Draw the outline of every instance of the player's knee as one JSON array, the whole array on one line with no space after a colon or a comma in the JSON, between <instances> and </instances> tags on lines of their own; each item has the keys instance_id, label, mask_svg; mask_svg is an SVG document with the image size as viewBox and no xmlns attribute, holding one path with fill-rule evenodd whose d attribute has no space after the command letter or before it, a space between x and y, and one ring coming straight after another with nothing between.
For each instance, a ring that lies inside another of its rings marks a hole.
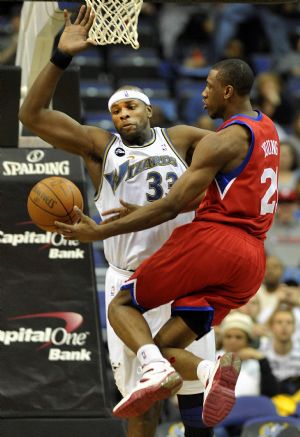
<instances>
[{"instance_id":1,"label":"player's knee","mask_svg":"<svg viewBox=\"0 0 300 437\"><path fill-rule=\"evenodd\" d=\"M178 403L181 416L185 429L185 437L213 437L213 428L207 428L202 419L203 392L198 394L188 395L178 395Z\"/></svg>"},{"instance_id":2,"label":"player's knee","mask_svg":"<svg viewBox=\"0 0 300 437\"><path fill-rule=\"evenodd\" d=\"M121 290L123 291L118 292L116 296L113 298L108 307L108 318L110 322L110 324L119 313L120 308L123 306L127 306L132 304L131 296L130 292L126 290Z\"/></svg>"},{"instance_id":3,"label":"player's knee","mask_svg":"<svg viewBox=\"0 0 300 437\"><path fill-rule=\"evenodd\" d=\"M174 314L181 317L188 327L197 335L197 339L201 338L209 332L210 332L213 318L213 311L210 310L206 311L185 311L175 310Z\"/></svg>"}]
</instances>

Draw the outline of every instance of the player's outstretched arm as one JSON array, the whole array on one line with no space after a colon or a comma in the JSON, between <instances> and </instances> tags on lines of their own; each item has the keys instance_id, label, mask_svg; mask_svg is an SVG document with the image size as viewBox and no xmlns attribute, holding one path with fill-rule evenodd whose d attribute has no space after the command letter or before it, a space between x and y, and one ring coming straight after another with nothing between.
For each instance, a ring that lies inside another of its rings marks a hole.
<instances>
[{"instance_id":1,"label":"player's outstretched arm","mask_svg":"<svg viewBox=\"0 0 300 437\"><path fill-rule=\"evenodd\" d=\"M56 111L49 109L49 105L51 101L58 82L63 74L66 64L62 65L61 60L57 61L57 54L56 59L48 63L38 76L28 93L20 109L19 116L22 123L29 129L37 135L55 147L63 149L84 156L92 153L91 147L101 151L101 144L104 154L104 147L111 137L110 133L104 130L98 128L83 126L62 112ZM94 18L89 7L82 6L74 24L71 23L69 14L66 10L64 11L65 23L65 28L62 34L58 45L59 53L58 55L59 59L67 59L80 52L90 46L88 38L88 33Z\"/></svg>"},{"instance_id":2,"label":"player's outstretched arm","mask_svg":"<svg viewBox=\"0 0 300 437\"><path fill-rule=\"evenodd\" d=\"M209 185L213 180L217 172L227 165L230 160L236 158L237 152L237 148L234 144L239 142L226 139L229 135L222 132L216 134L207 136L200 142L195 151L191 165L181 177L175 183L166 197L139 208L124 217L106 224L98 225L91 223L85 215L80 211L78 211L80 222L74 225L67 225L56 221L57 231L63 235L68 239L75 239L84 242L103 240L110 237L121 234L143 230L160 224L174 218L190 204L200 193L204 192Z\"/></svg>"}]
</instances>

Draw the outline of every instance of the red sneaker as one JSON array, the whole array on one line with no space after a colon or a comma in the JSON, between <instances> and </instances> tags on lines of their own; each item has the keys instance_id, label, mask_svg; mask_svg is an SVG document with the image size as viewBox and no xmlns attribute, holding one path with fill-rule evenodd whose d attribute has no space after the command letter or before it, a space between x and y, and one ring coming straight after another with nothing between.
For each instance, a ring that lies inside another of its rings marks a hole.
<instances>
[{"instance_id":1,"label":"red sneaker","mask_svg":"<svg viewBox=\"0 0 300 437\"><path fill-rule=\"evenodd\" d=\"M162 400L174 395L181 387L183 382L181 377L169 363L168 361L156 363L156 362L148 365L143 368L143 376L135 388L114 407L113 414L118 417L127 418L141 415L145 412L157 401Z\"/></svg>"},{"instance_id":2,"label":"red sneaker","mask_svg":"<svg viewBox=\"0 0 300 437\"><path fill-rule=\"evenodd\" d=\"M202 417L204 423L209 427L215 426L227 416L231 410L235 402L235 387L241 367L241 360L235 353L226 353L218 359L214 370L211 376L207 381L206 387L204 393L204 397Z\"/></svg>"}]
</instances>

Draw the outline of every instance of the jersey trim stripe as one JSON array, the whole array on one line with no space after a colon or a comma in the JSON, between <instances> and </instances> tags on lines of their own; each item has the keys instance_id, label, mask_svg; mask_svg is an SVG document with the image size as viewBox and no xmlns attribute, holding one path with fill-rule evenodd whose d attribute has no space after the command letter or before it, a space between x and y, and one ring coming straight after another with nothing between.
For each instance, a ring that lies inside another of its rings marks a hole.
<instances>
[{"instance_id":1,"label":"jersey trim stripe","mask_svg":"<svg viewBox=\"0 0 300 437\"><path fill-rule=\"evenodd\" d=\"M253 131L251 127L245 122L238 120L234 120L223 128L225 129L232 125L236 124L247 127L251 134L251 142L246 156L241 164L236 168L229 172L225 173L220 172L216 175L215 180L218 190L222 199L223 199L236 178L240 175L248 163L251 157L254 148L254 144L255 140Z\"/></svg>"},{"instance_id":2,"label":"jersey trim stripe","mask_svg":"<svg viewBox=\"0 0 300 437\"><path fill-rule=\"evenodd\" d=\"M214 311L214 309L210 306L203 306L199 307L191 306L176 306L172 308L172 314L173 314L179 311Z\"/></svg>"},{"instance_id":3,"label":"jersey trim stripe","mask_svg":"<svg viewBox=\"0 0 300 437\"><path fill-rule=\"evenodd\" d=\"M236 118L241 117L252 120L256 121L260 121L261 120L263 116L261 111L257 110L254 111L256 111L258 115L256 117L252 117L244 114L243 113L237 114L231 117L232 121L233 120Z\"/></svg>"},{"instance_id":4,"label":"jersey trim stripe","mask_svg":"<svg viewBox=\"0 0 300 437\"><path fill-rule=\"evenodd\" d=\"M115 142L117 139L117 138L114 134L112 138L108 143L105 149L102 165L102 171L101 178L100 182L99 187L94 197L94 201L96 201L99 197L102 188L104 173L105 165L108 153L112 146Z\"/></svg>"},{"instance_id":5,"label":"jersey trim stripe","mask_svg":"<svg viewBox=\"0 0 300 437\"><path fill-rule=\"evenodd\" d=\"M185 160L183 159L175 148L168 134L166 129L161 128L161 132L163 136L172 150L178 158L183 164L187 169L188 166Z\"/></svg>"},{"instance_id":6,"label":"jersey trim stripe","mask_svg":"<svg viewBox=\"0 0 300 437\"><path fill-rule=\"evenodd\" d=\"M136 287L137 279L133 279L125 282L124 285L121 286L120 291L124 291L129 289L131 296L132 302L135 308L136 308L142 313L146 312L148 310L139 305L136 298Z\"/></svg>"}]
</instances>

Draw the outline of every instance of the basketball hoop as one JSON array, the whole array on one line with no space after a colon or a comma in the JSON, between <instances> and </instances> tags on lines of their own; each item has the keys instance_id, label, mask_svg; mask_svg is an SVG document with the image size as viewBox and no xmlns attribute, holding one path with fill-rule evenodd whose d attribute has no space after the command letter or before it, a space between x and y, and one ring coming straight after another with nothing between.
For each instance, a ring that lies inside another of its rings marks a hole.
<instances>
[{"instance_id":1,"label":"basketball hoop","mask_svg":"<svg viewBox=\"0 0 300 437\"><path fill-rule=\"evenodd\" d=\"M91 7L95 15L94 23L89 32L89 38L97 45L115 44L119 43L126 44L130 44L135 49L139 48L137 27L139 14L144 0L86 0L86 4Z\"/></svg>"},{"instance_id":2,"label":"basketball hoop","mask_svg":"<svg viewBox=\"0 0 300 437\"><path fill-rule=\"evenodd\" d=\"M94 23L89 32L89 37L95 45L119 44L130 44L135 49L139 48L137 27L139 14L144 0L85 0L86 5L91 7L95 15ZM268 4L287 3L297 2L299 0L239 0L240 3ZM163 3L171 2L178 3L201 3L206 0L145 0L150 2L159 1ZM232 3L237 0L219 0L220 3Z\"/></svg>"}]
</instances>

